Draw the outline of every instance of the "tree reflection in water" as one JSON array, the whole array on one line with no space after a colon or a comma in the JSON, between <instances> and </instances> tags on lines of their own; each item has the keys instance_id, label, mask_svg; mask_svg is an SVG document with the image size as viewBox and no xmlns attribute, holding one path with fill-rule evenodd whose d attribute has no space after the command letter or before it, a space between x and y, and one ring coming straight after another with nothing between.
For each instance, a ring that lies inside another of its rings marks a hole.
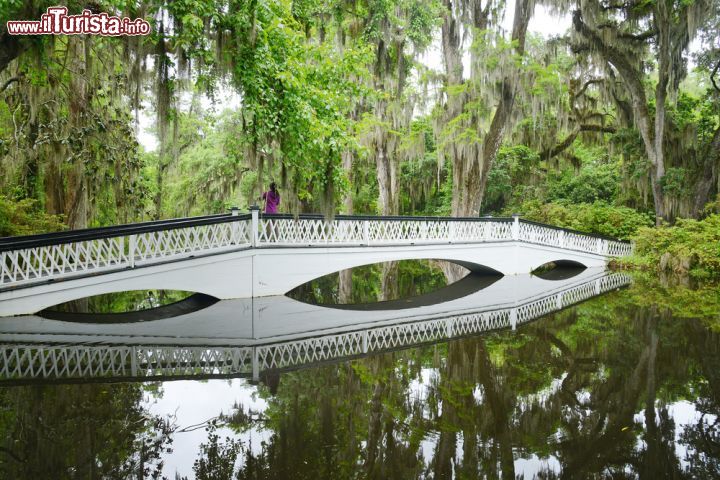
<instances>
[{"instance_id":1,"label":"tree reflection in water","mask_svg":"<svg viewBox=\"0 0 720 480\"><path fill-rule=\"evenodd\" d=\"M720 376L719 338L702 320L682 318L682 304L676 317L670 311L637 302L647 284L643 282L629 290L613 293L543 319L518 330L383 355L341 364L283 374L275 396L265 391L270 406L264 413L265 426L274 433L260 455L247 454L238 478L511 478L529 472L543 478L717 478L720 474L720 429L717 423ZM554 459L538 470L525 472L518 468L520 459ZM683 418L694 413L691 423L678 425L673 413L680 410ZM718 290L699 290L697 301ZM425 378L430 380L419 396L417 386ZM428 452L422 445L429 440L433 448Z\"/></svg>"},{"instance_id":2,"label":"tree reflection in water","mask_svg":"<svg viewBox=\"0 0 720 480\"><path fill-rule=\"evenodd\" d=\"M714 478L720 477L720 348L717 285L681 290L646 279L638 279L631 288L601 296L512 331L506 331L268 376L256 389L268 405L261 413L248 414L242 405L225 405L224 414L207 427L209 438L197 452L194 474L197 478L277 479L358 478L515 478L521 474L541 478ZM175 434L173 425L149 414L142 397L154 384L77 385L17 387L1 389L0 478L137 478L140 468L156 469ZM251 429L267 431L266 441L252 449L241 435ZM230 427L235 435L228 439L214 433L216 426ZM162 474L173 479L175 469L169 464Z\"/></svg>"},{"instance_id":3,"label":"tree reflection in water","mask_svg":"<svg viewBox=\"0 0 720 480\"><path fill-rule=\"evenodd\" d=\"M173 427L172 419L149 415L141 405L143 393L156 390L156 385L124 384L85 384L81 385L49 385L0 389L0 478L15 479L88 479L111 478L159 478L163 465L161 456L171 448Z\"/></svg>"}]
</instances>

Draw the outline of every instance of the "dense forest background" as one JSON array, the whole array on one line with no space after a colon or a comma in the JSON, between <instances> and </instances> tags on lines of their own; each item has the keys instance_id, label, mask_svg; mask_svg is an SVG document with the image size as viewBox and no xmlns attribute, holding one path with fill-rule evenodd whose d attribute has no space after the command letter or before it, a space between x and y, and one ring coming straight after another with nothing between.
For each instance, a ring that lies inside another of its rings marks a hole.
<instances>
[{"instance_id":1,"label":"dense forest background","mask_svg":"<svg viewBox=\"0 0 720 480\"><path fill-rule=\"evenodd\" d=\"M65 1L71 14L87 8L151 21L153 34L143 37L57 36L9 36L4 28L7 19L37 19L55 0L9 0L0 9L0 236L218 212L235 205L245 208L254 203L270 181L279 183L285 212L454 215L459 216L518 213L534 219L624 238L637 234L639 227L674 223L680 218L710 219L717 228L720 151L720 2L708 0L512 0L151 0ZM571 25L564 34L547 37L527 32L529 23L537 11ZM138 141L149 127L158 147L146 150Z\"/></svg>"}]
</instances>

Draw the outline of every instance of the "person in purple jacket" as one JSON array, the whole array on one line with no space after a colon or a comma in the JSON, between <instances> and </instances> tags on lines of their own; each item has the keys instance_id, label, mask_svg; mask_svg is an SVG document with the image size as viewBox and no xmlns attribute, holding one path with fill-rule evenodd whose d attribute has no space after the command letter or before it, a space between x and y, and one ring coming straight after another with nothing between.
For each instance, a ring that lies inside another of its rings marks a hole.
<instances>
[{"instance_id":1,"label":"person in purple jacket","mask_svg":"<svg viewBox=\"0 0 720 480\"><path fill-rule=\"evenodd\" d=\"M270 185L270 190L262 194L262 198L265 202L265 208L264 210L266 214L274 214L278 213L278 207L280 203L280 196L277 189L276 183L272 182Z\"/></svg>"}]
</instances>

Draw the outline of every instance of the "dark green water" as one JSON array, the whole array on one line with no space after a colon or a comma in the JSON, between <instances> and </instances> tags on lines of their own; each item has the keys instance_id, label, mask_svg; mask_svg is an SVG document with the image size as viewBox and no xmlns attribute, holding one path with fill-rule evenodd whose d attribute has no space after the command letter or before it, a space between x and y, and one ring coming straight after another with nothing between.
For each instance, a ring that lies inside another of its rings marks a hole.
<instances>
[{"instance_id":1,"label":"dark green water","mask_svg":"<svg viewBox=\"0 0 720 480\"><path fill-rule=\"evenodd\" d=\"M685 286L638 276L631 287L603 295L511 330L266 375L258 385L246 379L181 380L147 383L45 383L0 387L0 479L119 478L213 478L301 479L390 478L720 478L720 324L720 291L716 285ZM311 289L316 294L332 298L333 285Z\"/></svg>"}]
</instances>

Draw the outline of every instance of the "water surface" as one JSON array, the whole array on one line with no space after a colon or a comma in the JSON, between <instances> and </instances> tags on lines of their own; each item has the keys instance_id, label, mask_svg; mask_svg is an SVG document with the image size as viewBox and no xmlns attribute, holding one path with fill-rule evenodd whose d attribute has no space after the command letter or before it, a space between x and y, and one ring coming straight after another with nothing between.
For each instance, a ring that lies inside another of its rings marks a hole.
<instances>
[{"instance_id":1,"label":"water surface","mask_svg":"<svg viewBox=\"0 0 720 480\"><path fill-rule=\"evenodd\" d=\"M499 280L464 297L448 301L451 311L436 305L393 311L349 311L304 304L291 299L249 306L246 314L211 316L224 302L208 307L206 332L193 321L201 319L204 311L192 313L187 322L167 318L161 328L149 323L93 326L42 319L1 321L3 379L0 388L0 478L141 478L157 474L170 478L411 478L713 478L720 476L720 382L719 291L715 285L681 286L639 276L627 287L614 288L603 274L586 272L571 278ZM361 329L341 328L341 319L361 319ZM312 326L302 330L288 319L314 318ZM126 328L146 328L129 342ZM522 322L531 306L540 318ZM519 319L514 330L510 324L513 307ZM597 295L594 289L602 284L610 291ZM458 331L475 321L476 331ZM498 323L480 324L482 318L496 318ZM251 353L249 361L238 356L245 349ZM267 363L252 364L252 353Z\"/></svg>"}]
</instances>

